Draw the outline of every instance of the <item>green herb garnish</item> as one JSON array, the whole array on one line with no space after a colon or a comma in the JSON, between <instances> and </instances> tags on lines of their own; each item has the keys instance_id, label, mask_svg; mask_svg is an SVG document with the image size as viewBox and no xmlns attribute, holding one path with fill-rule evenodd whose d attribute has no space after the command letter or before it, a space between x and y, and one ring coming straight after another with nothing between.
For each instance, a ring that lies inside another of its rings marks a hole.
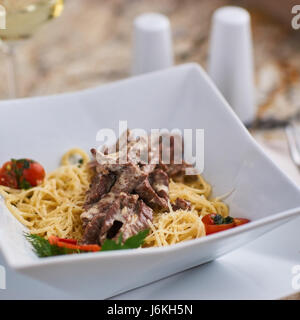
<instances>
[{"instance_id":1,"label":"green herb garnish","mask_svg":"<svg viewBox=\"0 0 300 320\"><path fill-rule=\"evenodd\" d=\"M229 216L228 216L224 218L219 214L215 214L213 217L214 224L217 225L225 224L229 224L233 222L233 218Z\"/></svg>"},{"instance_id":2,"label":"green herb garnish","mask_svg":"<svg viewBox=\"0 0 300 320\"><path fill-rule=\"evenodd\" d=\"M20 160L16 160L17 165L18 164L21 164L24 170L25 169L29 169L30 167L30 163L34 162L33 161L26 159L18 159Z\"/></svg>"},{"instance_id":3,"label":"green herb garnish","mask_svg":"<svg viewBox=\"0 0 300 320\"><path fill-rule=\"evenodd\" d=\"M122 235L121 233L116 243L114 240L106 239L101 247L101 251L117 250L139 248L143 243L149 232L148 228L145 230L141 231L137 234L129 238L122 245Z\"/></svg>"},{"instance_id":4,"label":"green herb garnish","mask_svg":"<svg viewBox=\"0 0 300 320\"><path fill-rule=\"evenodd\" d=\"M228 216L224 218L224 224L229 224L234 222L234 219L230 216Z\"/></svg>"},{"instance_id":5,"label":"green herb garnish","mask_svg":"<svg viewBox=\"0 0 300 320\"><path fill-rule=\"evenodd\" d=\"M21 189L25 189L26 190L32 188L32 185L25 179L24 179L19 182L19 186Z\"/></svg>"},{"instance_id":6,"label":"green herb garnish","mask_svg":"<svg viewBox=\"0 0 300 320\"><path fill-rule=\"evenodd\" d=\"M12 166L11 171L11 176L13 176L15 175L17 182L17 184L20 189L24 189L26 190L32 188L32 186L23 176L23 171L30 168L30 164L34 162L31 160L25 159L21 159L15 160L17 159L11 159Z\"/></svg>"},{"instance_id":7,"label":"green herb garnish","mask_svg":"<svg viewBox=\"0 0 300 320\"><path fill-rule=\"evenodd\" d=\"M78 165L76 165L80 168L81 167L83 163L83 159L82 158L78 160Z\"/></svg>"},{"instance_id":8,"label":"green herb garnish","mask_svg":"<svg viewBox=\"0 0 300 320\"><path fill-rule=\"evenodd\" d=\"M55 245L51 245L48 240L45 239L35 234L30 234L26 233L25 236L30 243L31 243L33 247L33 251L40 257L45 257L61 255L72 253L77 253L77 250L71 250L66 248L62 248Z\"/></svg>"},{"instance_id":9,"label":"green herb garnish","mask_svg":"<svg viewBox=\"0 0 300 320\"><path fill-rule=\"evenodd\" d=\"M50 244L49 241L40 236L33 234L25 233L26 239L30 242L33 247L33 251L40 257L47 257L67 254L78 253L87 253L87 251L78 250L60 247L59 246ZM140 247L144 242L145 239L149 232L148 228L147 230L142 231L135 235L129 238L122 245L122 235L121 233L117 241L112 240L110 239L106 239L101 247L101 251L105 251L127 249L132 249Z\"/></svg>"}]
</instances>

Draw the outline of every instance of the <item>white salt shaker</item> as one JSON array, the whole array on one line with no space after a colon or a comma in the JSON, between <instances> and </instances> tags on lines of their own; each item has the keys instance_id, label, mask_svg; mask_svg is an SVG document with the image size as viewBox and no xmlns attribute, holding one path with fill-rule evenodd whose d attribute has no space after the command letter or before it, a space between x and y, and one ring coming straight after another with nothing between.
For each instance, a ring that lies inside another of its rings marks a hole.
<instances>
[{"instance_id":1,"label":"white salt shaker","mask_svg":"<svg viewBox=\"0 0 300 320\"><path fill-rule=\"evenodd\" d=\"M254 83L254 71L251 33L250 18L248 11L242 8L233 6L225 6L216 10L213 15L210 45L210 54L208 68L208 72L211 77L228 102L245 125L251 123L255 118L256 113Z\"/></svg>"},{"instance_id":2,"label":"white salt shaker","mask_svg":"<svg viewBox=\"0 0 300 320\"><path fill-rule=\"evenodd\" d=\"M134 75L150 72L169 67L173 65L173 52L169 18L163 15L156 13L147 13L139 16L134 20L133 43L133 50L132 73Z\"/></svg>"}]
</instances>

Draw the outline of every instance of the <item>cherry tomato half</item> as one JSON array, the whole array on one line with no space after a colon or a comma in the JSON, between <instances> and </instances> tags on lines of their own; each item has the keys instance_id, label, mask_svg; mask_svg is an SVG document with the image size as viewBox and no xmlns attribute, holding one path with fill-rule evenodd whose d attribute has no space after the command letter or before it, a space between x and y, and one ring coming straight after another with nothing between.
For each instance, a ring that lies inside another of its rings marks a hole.
<instances>
[{"instance_id":1,"label":"cherry tomato half","mask_svg":"<svg viewBox=\"0 0 300 320\"><path fill-rule=\"evenodd\" d=\"M42 183L42 182L45 177L45 171L43 167L38 163L34 161L31 160L29 161L30 165L28 169L23 169L23 174L20 179L21 182L23 178L24 179L29 182L31 186L36 186Z\"/></svg>"},{"instance_id":2,"label":"cherry tomato half","mask_svg":"<svg viewBox=\"0 0 300 320\"><path fill-rule=\"evenodd\" d=\"M11 170L7 170L6 168L8 164L8 162L1 168L0 169L0 185L6 186L12 188L18 188L18 184L17 179L15 173Z\"/></svg>"},{"instance_id":3,"label":"cherry tomato half","mask_svg":"<svg viewBox=\"0 0 300 320\"><path fill-rule=\"evenodd\" d=\"M45 176L45 171L43 167L38 163L32 160L28 159L22 159L16 160L12 159L14 160L9 161L4 164L0 170L0 185L8 186L12 188L27 189L36 186L42 182Z\"/></svg>"}]
</instances>

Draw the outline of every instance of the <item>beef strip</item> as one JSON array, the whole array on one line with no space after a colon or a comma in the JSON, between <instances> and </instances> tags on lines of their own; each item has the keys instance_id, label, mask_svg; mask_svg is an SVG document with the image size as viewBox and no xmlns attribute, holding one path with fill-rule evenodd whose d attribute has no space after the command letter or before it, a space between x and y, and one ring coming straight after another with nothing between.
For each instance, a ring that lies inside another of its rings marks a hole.
<instances>
[{"instance_id":1,"label":"beef strip","mask_svg":"<svg viewBox=\"0 0 300 320\"><path fill-rule=\"evenodd\" d=\"M165 167L160 167L167 173L170 178L175 178L183 176L186 174L186 168L192 168L193 166L183 161L183 163L181 164L170 164L163 166Z\"/></svg>"},{"instance_id":2,"label":"beef strip","mask_svg":"<svg viewBox=\"0 0 300 320\"><path fill-rule=\"evenodd\" d=\"M81 241L82 244L95 244L99 243L98 240L99 233L107 217L107 216L111 216L119 212L120 202L121 201L113 201L115 202L111 203L109 207L104 210L101 211L101 208L94 206L93 208L98 210L93 216L92 218L87 224L84 231L83 237Z\"/></svg>"},{"instance_id":3,"label":"beef strip","mask_svg":"<svg viewBox=\"0 0 300 320\"><path fill-rule=\"evenodd\" d=\"M144 172L144 173L149 174L154 171L157 165L155 164L139 164L140 169Z\"/></svg>"},{"instance_id":4,"label":"beef strip","mask_svg":"<svg viewBox=\"0 0 300 320\"><path fill-rule=\"evenodd\" d=\"M136 233L149 227L148 220L152 220L152 216L153 212L142 200L138 200L138 195L129 195L121 192L114 200L110 207L102 211L98 211L88 223L86 226L82 242L84 244L91 244L96 243L100 244L107 239L117 239L121 232L123 242Z\"/></svg>"},{"instance_id":5,"label":"beef strip","mask_svg":"<svg viewBox=\"0 0 300 320\"><path fill-rule=\"evenodd\" d=\"M133 212L128 210L124 212L123 213L124 218L126 221L122 226L119 231L114 238L114 239L118 239L119 236L122 232L122 237L124 241L130 237L145 229L149 228L149 219L151 222L153 217L153 213L152 209L147 206L142 200L138 200L137 205L134 211Z\"/></svg>"},{"instance_id":6,"label":"beef strip","mask_svg":"<svg viewBox=\"0 0 300 320\"><path fill-rule=\"evenodd\" d=\"M105 149L104 153L97 153L95 149L91 150L96 160L92 161L90 166L95 172L90 188L86 196L85 212L81 214L84 230L82 242L88 244L97 243L101 244L106 239L117 239L122 232L123 237L123 241L140 231L149 227L148 220L152 221L153 209L168 211L169 191L169 178L174 178L185 174L185 168L192 166L184 162L181 164L174 164L175 160L174 147L176 143L182 143L180 139L175 141L174 137L170 136L170 145L169 149L171 164L163 164L161 152L161 143L154 151L149 149L149 145L146 138L141 137L134 142L130 137L130 131L124 133L127 137L127 151L119 140L116 145L116 153L109 153L109 148ZM178 198L173 206L174 210L191 208L189 202ZM154 162L148 164L145 158L145 153ZM126 152L125 158L127 162L124 164L119 160L124 158L124 152Z\"/></svg>"},{"instance_id":7,"label":"beef strip","mask_svg":"<svg viewBox=\"0 0 300 320\"><path fill-rule=\"evenodd\" d=\"M154 209L162 210L164 211L168 211L169 189L169 179L167 175L163 170L159 169L155 169L154 171L150 173L148 178L141 183L135 190L138 195L145 201L147 205Z\"/></svg>"},{"instance_id":8,"label":"beef strip","mask_svg":"<svg viewBox=\"0 0 300 320\"><path fill-rule=\"evenodd\" d=\"M142 200L138 200L139 196L137 195L129 195L125 193L121 193L119 197L119 210L114 212L110 211L107 215L103 223L101 230L99 234L99 243L103 243L106 238L118 239L119 236L122 232L122 238L123 242L130 237L134 235L140 231L145 229L149 227L148 219L152 221L153 210L146 206ZM117 225L119 228L118 230Z\"/></svg>"},{"instance_id":9,"label":"beef strip","mask_svg":"<svg viewBox=\"0 0 300 320\"><path fill-rule=\"evenodd\" d=\"M138 195L128 195L125 193L120 193L120 194L115 202L117 206L117 210L111 210L107 213L104 221L103 222L98 238L99 243L101 243L107 238L107 234L109 237L113 238L119 230L115 230L116 226L115 221L119 221L120 228L126 221L124 215L125 212L129 210L133 211L135 207L138 200ZM112 234L112 227L115 234Z\"/></svg>"},{"instance_id":10,"label":"beef strip","mask_svg":"<svg viewBox=\"0 0 300 320\"><path fill-rule=\"evenodd\" d=\"M191 208L191 203L188 201L181 198L177 198L175 204L172 204L172 207L174 211L181 210L179 209L186 210L190 210Z\"/></svg>"},{"instance_id":11,"label":"beef strip","mask_svg":"<svg viewBox=\"0 0 300 320\"><path fill-rule=\"evenodd\" d=\"M147 178L147 174L143 173L137 165L130 163L123 164L125 165L113 164L107 166L110 171L110 174L106 175L97 174L102 178L96 181L100 182L98 183L106 182L106 184L100 186L96 184L92 186L94 187L88 193L86 199L86 203L85 207L86 211L81 214L81 218L83 222L83 228L88 223L99 210L101 211L105 210L115 199L116 195L118 195L122 192L131 193L135 188L138 185ZM91 194L94 199L98 198L98 202L96 206L91 208L90 203ZM109 193L102 193L102 191L109 191ZM109 180L109 184L107 184L107 180ZM114 183L112 187L113 181Z\"/></svg>"},{"instance_id":12,"label":"beef strip","mask_svg":"<svg viewBox=\"0 0 300 320\"><path fill-rule=\"evenodd\" d=\"M144 200L147 205L154 209L167 210L168 208L168 203L166 199L160 197L155 191L150 183L149 179L147 178L140 184L135 188L135 192L139 195L142 200Z\"/></svg>"},{"instance_id":13,"label":"beef strip","mask_svg":"<svg viewBox=\"0 0 300 320\"><path fill-rule=\"evenodd\" d=\"M104 194L108 193L115 182L115 178L116 178L114 174L111 173L106 175L99 174L95 174L93 178L91 183L90 188L87 193L86 196L84 208L87 208L92 204L99 201Z\"/></svg>"},{"instance_id":14,"label":"beef strip","mask_svg":"<svg viewBox=\"0 0 300 320\"><path fill-rule=\"evenodd\" d=\"M156 169L151 173L149 178L152 186L158 196L166 200L167 202L169 199L169 180L168 176L164 171L160 169Z\"/></svg>"},{"instance_id":15,"label":"beef strip","mask_svg":"<svg viewBox=\"0 0 300 320\"><path fill-rule=\"evenodd\" d=\"M83 223L84 233L82 241L84 243L96 243L105 239L109 231L109 237L113 237L114 230L108 231L112 226L115 230L117 225L121 227L126 221L123 218L120 210L126 208L122 201L125 196L130 193L140 184L147 178L147 174L141 171L139 167L132 163L127 163L123 165L108 165L106 170L109 170L111 175L113 170L115 183L107 194L102 195L100 200L81 214L81 219ZM138 195L132 195L131 201L136 206ZM130 201L128 200L126 205L129 205ZM121 222L116 224L115 221Z\"/></svg>"},{"instance_id":16,"label":"beef strip","mask_svg":"<svg viewBox=\"0 0 300 320\"><path fill-rule=\"evenodd\" d=\"M98 215L100 213L105 214L117 197L116 195L110 192L110 193L103 195L101 199L96 203L90 206L82 213L80 217L82 221L83 225L84 230L85 229L88 223L92 220L94 216Z\"/></svg>"},{"instance_id":17,"label":"beef strip","mask_svg":"<svg viewBox=\"0 0 300 320\"><path fill-rule=\"evenodd\" d=\"M191 168L194 166L189 164L183 160L183 154L184 146L183 142L182 137L178 135L174 136L175 135L164 136L164 139L160 137L159 144L159 164L156 166L168 174L169 178L176 178L180 176L185 176L185 168ZM162 152L163 148L165 153L169 156L169 162L165 163L163 160L163 156ZM164 142L164 141L168 142L169 137L169 144Z\"/></svg>"},{"instance_id":18,"label":"beef strip","mask_svg":"<svg viewBox=\"0 0 300 320\"><path fill-rule=\"evenodd\" d=\"M136 186L143 182L147 177L147 174L142 171L141 170L138 166L134 164L129 162L129 163L124 164L121 169L117 171L117 175L118 175L117 179L110 192L117 193L123 192L130 193L134 190Z\"/></svg>"}]
</instances>

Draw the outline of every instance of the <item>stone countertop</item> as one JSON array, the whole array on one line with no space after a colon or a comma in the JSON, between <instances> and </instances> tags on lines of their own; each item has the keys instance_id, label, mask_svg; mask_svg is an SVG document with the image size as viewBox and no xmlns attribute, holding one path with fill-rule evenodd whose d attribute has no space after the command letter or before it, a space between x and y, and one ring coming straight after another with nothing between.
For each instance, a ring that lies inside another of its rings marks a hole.
<instances>
[{"instance_id":1,"label":"stone countertop","mask_svg":"<svg viewBox=\"0 0 300 320\"><path fill-rule=\"evenodd\" d=\"M44 25L31 39L20 44L17 49L18 75L20 86L20 96L46 95L63 92L68 92L90 87L124 78L130 75L132 22L135 16L144 12L154 11L163 13L170 18L173 32L175 59L177 64L194 61L206 66L211 15L218 6L234 3L229 0L123 0L66 0L65 9L61 17ZM300 33L296 31L292 32L291 26L282 24L269 16L254 8L250 8L252 19L256 70L257 102L259 106L258 116L259 122L255 127L272 126L272 122L265 124L264 120L285 120L297 112L300 106L300 43L299 39ZM5 99L7 95L5 57L2 53L0 57L0 79L4 79L0 84L0 98ZM236 0L235 4L245 5L244 0Z\"/></svg>"}]
</instances>

